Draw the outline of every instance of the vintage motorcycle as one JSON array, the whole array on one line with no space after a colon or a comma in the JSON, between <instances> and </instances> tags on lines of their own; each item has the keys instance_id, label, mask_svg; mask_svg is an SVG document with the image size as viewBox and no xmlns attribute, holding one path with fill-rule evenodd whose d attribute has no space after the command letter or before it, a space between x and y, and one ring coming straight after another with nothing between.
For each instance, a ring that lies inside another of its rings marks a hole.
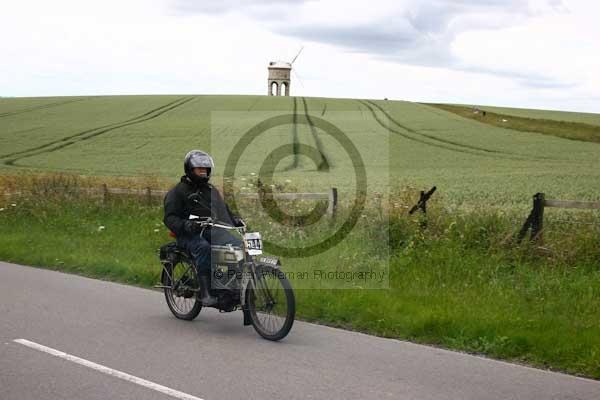
<instances>
[{"instance_id":1,"label":"vintage motorcycle","mask_svg":"<svg viewBox=\"0 0 600 400\"><path fill-rule=\"evenodd\" d=\"M262 255L262 239L259 232L247 232L245 222L238 226L233 226L221 223L208 216L197 221L204 229L218 228L238 231L242 236L242 247L227 245L211 245L211 283L210 294L218 298L217 304L209 307L216 308L221 312L230 312L241 309L245 326L251 324L259 335L266 339L274 341L280 340L288 334L293 324L295 315L295 297L290 283L281 269L280 259ZM168 307L177 319L194 320L202 309L197 272L190 255L187 251L177 246L176 241L160 246L160 260L162 265L161 284L154 287L163 289Z\"/></svg>"}]
</instances>

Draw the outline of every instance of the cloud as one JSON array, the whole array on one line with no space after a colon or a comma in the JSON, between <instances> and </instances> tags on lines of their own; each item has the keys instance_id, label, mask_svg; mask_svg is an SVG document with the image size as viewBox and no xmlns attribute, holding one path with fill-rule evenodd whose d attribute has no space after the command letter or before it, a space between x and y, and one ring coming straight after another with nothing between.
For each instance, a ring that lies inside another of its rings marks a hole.
<instances>
[{"instance_id":1,"label":"cloud","mask_svg":"<svg viewBox=\"0 0 600 400\"><path fill-rule=\"evenodd\" d=\"M305 25L301 26L284 26L276 28L276 32L286 35L317 42L321 42L345 47L351 50L373 54L382 54L399 51L406 48L412 48L418 40L418 32L405 20L399 20L397 21L388 21L380 23L349 26L328 26L324 25L318 26Z\"/></svg>"},{"instance_id":2,"label":"cloud","mask_svg":"<svg viewBox=\"0 0 600 400\"><path fill-rule=\"evenodd\" d=\"M456 60L452 60L450 46L459 33L476 30L499 29L516 25L538 12L526 2L514 0L466 0L444 1L437 0L425 3L416 1L405 3L402 7L390 8L386 16L360 23L342 24L329 21L316 23L310 20L305 22L289 21L282 23L271 24L270 29L280 34L321 43L342 46L348 50L365 53L399 62L417 65L431 66L440 61L446 61L444 66L453 67Z\"/></svg>"},{"instance_id":3,"label":"cloud","mask_svg":"<svg viewBox=\"0 0 600 400\"><path fill-rule=\"evenodd\" d=\"M240 12L256 11L256 9L266 9L276 7L286 7L292 5L300 5L310 0L226 0L210 1L182 0L172 0L171 8L178 14L182 14L186 15L193 14L221 14L233 11L242 11Z\"/></svg>"},{"instance_id":4,"label":"cloud","mask_svg":"<svg viewBox=\"0 0 600 400\"><path fill-rule=\"evenodd\" d=\"M459 34L472 31L504 29L526 23L531 18L545 14L567 12L561 0L434 0L425 2L416 0L398 0L377 5L383 11L376 15L363 15L358 11L345 6L346 2L317 2L302 0L225 0L217 2L197 2L189 0L174 0L173 5L180 13L215 13L238 12L258 21L272 32L305 41L337 46L349 51L367 54L377 59L408 65L442 68L460 71L481 73L513 79L521 85L538 88L571 87L572 83L561 82L546 76L492 68L481 65L467 65L452 52L452 44Z\"/></svg>"},{"instance_id":5,"label":"cloud","mask_svg":"<svg viewBox=\"0 0 600 400\"><path fill-rule=\"evenodd\" d=\"M453 69L460 71L485 74L511 79L517 82L522 86L533 89L571 89L578 86L577 82L569 81L565 81L541 74L537 74L518 71L508 69L485 67L470 66L466 65L463 66L457 65Z\"/></svg>"}]
</instances>

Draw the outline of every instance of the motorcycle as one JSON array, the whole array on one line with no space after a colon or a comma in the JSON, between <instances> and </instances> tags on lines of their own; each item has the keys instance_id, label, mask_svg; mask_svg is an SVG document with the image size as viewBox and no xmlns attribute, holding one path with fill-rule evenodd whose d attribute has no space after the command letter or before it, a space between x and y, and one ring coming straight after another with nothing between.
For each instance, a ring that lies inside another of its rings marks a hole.
<instances>
[{"instance_id":1,"label":"motorcycle","mask_svg":"<svg viewBox=\"0 0 600 400\"><path fill-rule=\"evenodd\" d=\"M252 325L258 334L268 340L277 341L282 339L290 332L295 316L295 297L291 284L281 269L280 260L276 257L264 256L262 250L262 239L259 232L247 232L247 225L242 220L240 226L233 226L219 222L210 217L197 220L203 230L217 228L237 231L242 237L242 247L230 245L211 245L211 286L209 290L212 296L217 297L218 301L213 307L222 312L231 312L241 309L243 313L243 326ZM160 246L160 259L162 266L161 283L154 288L163 289L167 305L175 317L184 320L192 320L197 317L203 307L200 297L199 281L192 257L185 249L178 247L176 241Z\"/></svg>"}]
</instances>

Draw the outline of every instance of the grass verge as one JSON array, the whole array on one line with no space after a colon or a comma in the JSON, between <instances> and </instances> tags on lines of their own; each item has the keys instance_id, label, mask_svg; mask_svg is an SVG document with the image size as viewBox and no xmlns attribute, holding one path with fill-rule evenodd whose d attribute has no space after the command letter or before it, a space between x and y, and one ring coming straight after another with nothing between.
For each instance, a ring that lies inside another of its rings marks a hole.
<instances>
[{"instance_id":1,"label":"grass verge","mask_svg":"<svg viewBox=\"0 0 600 400\"><path fill-rule=\"evenodd\" d=\"M568 139L600 143L600 126L593 125L577 122L532 118L521 117L480 110L474 112L473 108L463 106L444 104L433 104L426 104L461 116L465 118L472 119L490 125L519 131L530 132L534 132L551 135Z\"/></svg>"}]
</instances>

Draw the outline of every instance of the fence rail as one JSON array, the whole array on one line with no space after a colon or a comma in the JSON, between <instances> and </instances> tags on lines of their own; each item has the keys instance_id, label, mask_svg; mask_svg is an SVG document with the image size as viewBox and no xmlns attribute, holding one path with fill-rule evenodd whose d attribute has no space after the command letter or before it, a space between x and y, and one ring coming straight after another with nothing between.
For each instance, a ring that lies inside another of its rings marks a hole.
<instances>
[{"instance_id":1,"label":"fence rail","mask_svg":"<svg viewBox=\"0 0 600 400\"><path fill-rule=\"evenodd\" d=\"M296 200L315 200L330 199L330 193L273 193L272 197L275 199ZM259 193L240 193L238 196L246 198L257 199L260 197ZM267 194L266 197L270 197L272 196Z\"/></svg>"},{"instance_id":2,"label":"fence rail","mask_svg":"<svg viewBox=\"0 0 600 400\"><path fill-rule=\"evenodd\" d=\"M544 193L536 193L533 197L533 208L521 229L518 235L518 242L521 242L526 235L528 230L531 228L530 240L541 243L543 239L544 211L545 207L563 208L572 209L600 209L600 202L589 202L566 200L546 199Z\"/></svg>"},{"instance_id":3,"label":"fence rail","mask_svg":"<svg viewBox=\"0 0 600 400\"><path fill-rule=\"evenodd\" d=\"M545 207L567 208L586 209L600 209L600 202L589 202L577 201L563 200L545 199L544 204Z\"/></svg>"},{"instance_id":4,"label":"fence rail","mask_svg":"<svg viewBox=\"0 0 600 400\"><path fill-rule=\"evenodd\" d=\"M332 217L334 216L337 210L338 196L337 188L333 187L329 192L321 193L276 193L265 195L263 196L277 200L327 200L328 202L327 214ZM258 193L241 193L237 196L253 199L259 199L261 195Z\"/></svg>"},{"instance_id":5,"label":"fence rail","mask_svg":"<svg viewBox=\"0 0 600 400\"><path fill-rule=\"evenodd\" d=\"M104 201L107 201L110 195L131 195L145 197L150 204L153 198L159 197L163 197L169 192L165 190L155 190L148 188L139 189L119 188L110 188L105 184L100 188L79 188L78 190L86 194L98 197L102 197ZM338 193L337 188L333 187L328 192L318 193L275 193L264 195L265 197L272 198L276 200L328 200L327 215L332 217L336 214L338 202ZM242 198L259 199L260 193L239 193L238 196ZM14 192L5 192L4 195L16 195L23 194L22 190Z\"/></svg>"}]
</instances>

